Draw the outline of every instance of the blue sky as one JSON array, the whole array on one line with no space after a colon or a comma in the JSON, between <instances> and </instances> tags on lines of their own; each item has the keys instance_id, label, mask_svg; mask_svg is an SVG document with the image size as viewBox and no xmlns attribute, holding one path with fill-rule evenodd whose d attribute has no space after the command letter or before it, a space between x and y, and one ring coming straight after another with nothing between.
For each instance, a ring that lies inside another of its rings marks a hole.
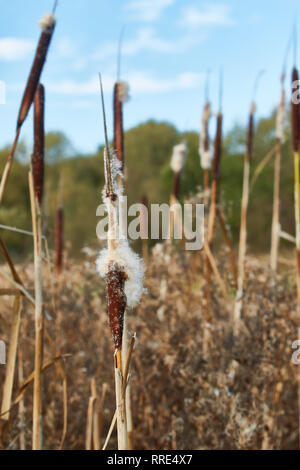
<instances>
[{"instance_id":1,"label":"blue sky","mask_svg":"<svg viewBox=\"0 0 300 470\"><path fill-rule=\"evenodd\" d=\"M278 101L280 92L279 80L286 46L299 6L299 0L227 0L221 1L180 0L59 0L56 16L57 26L42 79L47 92L46 130L63 130L79 152L93 152L103 140L102 120L100 110L98 71L103 75L109 132L112 136L112 90L116 75L117 44L121 29L125 24L121 77L129 82L131 99L125 106L124 114L125 128L130 128L150 118L172 122L179 130L197 130L200 126L200 120L204 99L204 85L207 69L211 70L210 97L215 112L218 105L218 79L220 67L224 68L224 87L223 106L225 126L227 130L235 123L245 123L256 75L261 69L265 70L257 95L258 116L267 115ZM0 0L0 79L6 82L6 105L0 105L0 147L13 139L18 109L40 31L37 23L41 16L52 9L53 0ZM30 144L32 133L32 119L31 115L21 134ZM290 56L287 85L288 90L291 62Z\"/></svg>"}]
</instances>

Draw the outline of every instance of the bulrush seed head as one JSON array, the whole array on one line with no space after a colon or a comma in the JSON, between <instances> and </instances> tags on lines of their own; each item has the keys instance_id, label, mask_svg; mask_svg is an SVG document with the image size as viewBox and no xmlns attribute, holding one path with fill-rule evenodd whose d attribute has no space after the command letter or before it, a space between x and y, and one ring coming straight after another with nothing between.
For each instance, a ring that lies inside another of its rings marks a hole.
<instances>
[{"instance_id":1,"label":"bulrush seed head","mask_svg":"<svg viewBox=\"0 0 300 470\"><path fill-rule=\"evenodd\" d=\"M21 127L27 115L31 105L34 99L35 94L40 78L46 59L47 54L49 47L53 34L55 27L55 19L53 14L48 14L40 20L40 24L42 31L36 51L33 63L28 79L25 89L21 104L17 121L17 130Z\"/></svg>"},{"instance_id":2,"label":"bulrush seed head","mask_svg":"<svg viewBox=\"0 0 300 470\"><path fill-rule=\"evenodd\" d=\"M300 128L300 111L299 106L300 108L299 99L299 76L298 71L296 67L294 67L292 73L292 95L293 97L291 105L291 113L292 135L292 139L293 149L296 153L299 149L300 131L299 126Z\"/></svg>"},{"instance_id":3,"label":"bulrush seed head","mask_svg":"<svg viewBox=\"0 0 300 470\"><path fill-rule=\"evenodd\" d=\"M34 104L34 151L32 157L32 169L33 173L34 189L37 200L40 206L42 201L44 180L44 107L45 97L44 86L41 84L39 84L35 95Z\"/></svg>"}]
</instances>

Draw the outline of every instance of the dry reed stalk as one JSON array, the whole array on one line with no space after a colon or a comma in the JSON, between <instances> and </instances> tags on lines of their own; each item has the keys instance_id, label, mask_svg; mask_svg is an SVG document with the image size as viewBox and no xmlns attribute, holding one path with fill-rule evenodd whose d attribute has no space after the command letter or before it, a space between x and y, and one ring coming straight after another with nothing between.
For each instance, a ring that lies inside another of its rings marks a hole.
<instances>
[{"instance_id":1,"label":"dry reed stalk","mask_svg":"<svg viewBox=\"0 0 300 470\"><path fill-rule=\"evenodd\" d=\"M267 164L272 158L276 152L276 144L261 161L256 168L250 182L250 187L249 192L250 194L258 178L264 169Z\"/></svg>"},{"instance_id":2,"label":"dry reed stalk","mask_svg":"<svg viewBox=\"0 0 300 470\"><path fill-rule=\"evenodd\" d=\"M26 448L25 424L25 406L23 396L20 400L18 410L19 423L20 433L19 439L20 441L20 450L25 450ZM18 353L18 383L20 387L24 380L23 367L23 354L21 350L21 348Z\"/></svg>"},{"instance_id":3,"label":"dry reed stalk","mask_svg":"<svg viewBox=\"0 0 300 470\"><path fill-rule=\"evenodd\" d=\"M249 117L247 136L247 142L244 163L243 188L241 210L240 233L238 263L238 277L237 290L234 310L233 329L235 336L239 331L242 307L245 271L246 243L247 245L247 213L249 197L249 187L250 167L252 156L253 143L254 123L255 104L254 101L251 105Z\"/></svg>"},{"instance_id":4,"label":"dry reed stalk","mask_svg":"<svg viewBox=\"0 0 300 470\"><path fill-rule=\"evenodd\" d=\"M33 63L27 82L23 96L17 120L17 126L15 138L9 154L8 159L3 172L0 185L0 205L3 198L5 188L9 175L13 161L14 155L22 126L28 114L30 107L33 102L40 78L46 59L47 54L55 27L55 19L53 14L55 10L56 4L54 4L53 13L47 15L41 19L40 24L42 31L37 47Z\"/></svg>"},{"instance_id":5,"label":"dry reed stalk","mask_svg":"<svg viewBox=\"0 0 300 470\"><path fill-rule=\"evenodd\" d=\"M294 156L294 193L295 215L296 239L296 258L297 292L297 302L298 324L298 339L300 336L300 167L299 169L300 161L299 153L300 137L300 112L299 93L300 89L299 84L299 76L297 68L294 66L292 73L292 92L291 115L292 137L292 141ZM300 444L300 369L298 372L298 428L299 437L299 446Z\"/></svg>"},{"instance_id":6,"label":"dry reed stalk","mask_svg":"<svg viewBox=\"0 0 300 470\"><path fill-rule=\"evenodd\" d=\"M32 450L40 450L42 447L42 390L41 371L43 359L43 329L44 325L43 312L42 274L42 251L41 229L42 229L40 208L35 199L33 177L31 170L29 173L29 183L32 221L34 237L34 267L35 289L35 364L34 369L35 373L34 378L33 405L33 421L32 444Z\"/></svg>"},{"instance_id":7,"label":"dry reed stalk","mask_svg":"<svg viewBox=\"0 0 300 470\"><path fill-rule=\"evenodd\" d=\"M279 230L280 232L280 175L281 153L281 145L284 140L284 121L285 101L284 80L286 75L282 74L281 81L281 99L277 110L276 143L276 150L274 166L274 178L273 201L273 215L272 219L271 242L270 265L272 270L276 272L278 263L278 255L280 239Z\"/></svg>"},{"instance_id":8,"label":"dry reed stalk","mask_svg":"<svg viewBox=\"0 0 300 470\"><path fill-rule=\"evenodd\" d=\"M219 207L217 207L216 211L217 217L219 221L224 236L225 242L228 248L233 277L235 286L237 287L237 281L238 275L236 259L233 247L231 238L225 223L224 217Z\"/></svg>"},{"instance_id":9,"label":"dry reed stalk","mask_svg":"<svg viewBox=\"0 0 300 470\"><path fill-rule=\"evenodd\" d=\"M208 224L208 242L211 247L212 245L214 234L215 221L216 213L216 208L218 201L218 195L220 175L220 167L222 148L222 115L220 111L217 115L217 128L216 133L214 155L212 173L211 201L210 208Z\"/></svg>"},{"instance_id":10,"label":"dry reed stalk","mask_svg":"<svg viewBox=\"0 0 300 470\"><path fill-rule=\"evenodd\" d=\"M132 355L136 339L136 334L134 334L131 338L129 345L124 369L123 386L123 395L125 395L127 387L128 387L129 383L129 373ZM113 417L108 433L103 446L102 450L106 450L109 441L115 425L117 421L117 410L116 410Z\"/></svg>"},{"instance_id":11,"label":"dry reed stalk","mask_svg":"<svg viewBox=\"0 0 300 470\"><path fill-rule=\"evenodd\" d=\"M21 292L18 288L16 292L14 302L12 316L10 338L10 342L7 361L4 384L3 387L1 411L2 419L8 422L10 414L9 411L11 404L15 368L17 352L21 314L22 302ZM0 237L0 251L4 257L9 267L15 282L21 283L20 277L18 275L4 243Z\"/></svg>"},{"instance_id":12,"label":"dry reed stalk","mask_svg":"<svg viewBox=\"0 0 300 470\"><path fill-rule=\"evenodd\" d=\"M44 172L44 87L39 84L36 91L34 102L34 152L32 158L32 169L29 173L29 185L34 245L34 269L35 291L35 373L33 399L33 425L32 446L33 450L38 450L42 448L42 385L41 370L43 359L44 324L43 299L42 264L42 223L41 206L43 190Z\"/></svg>"},{"instance_id":13,"label":"dry reed stalk","mask_svg":"<svg viewBox=\"0 0 300 470\"><path fill-rule=\"evenodd\" d=\"M11 403L16 361L18 344L21 315L22 303L22 298L20 295L16 295L14 300L11 323L11 327L9 347L7 358L5 381L4 380L3 390L1 410L2 419L8 421L10 416L9 410L5 414L5 411L11 409Z\"/></svg>"},{"instance_id":14,"label":"dry reed stalk","mask_svg":"<svg viewBox=\"0 0 300 470\"><path fill-rule=\"evenodd\" d=\"M55 266L56 274L59 275L62 273L63 267L63 237L64 217L63 208L59 207L56 212L56 216L54 236L54 248L55 258L54 262Z\"/></svg>"}]
</instances>

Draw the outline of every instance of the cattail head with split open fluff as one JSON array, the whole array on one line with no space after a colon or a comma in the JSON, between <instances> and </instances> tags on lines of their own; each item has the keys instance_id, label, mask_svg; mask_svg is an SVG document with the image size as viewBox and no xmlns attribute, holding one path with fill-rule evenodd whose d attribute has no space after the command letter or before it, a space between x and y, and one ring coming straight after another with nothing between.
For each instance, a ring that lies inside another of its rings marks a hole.
<instances>
[{"instance_id":1,"label":"cattail head with split open fluff","mask_svg":"<svg viewBox=\"0 0 300 470\"><path fill-rule=\"evenodd\" d=\"M186 157L187 147L185 141L183 141L183 142L179 144L174 146L171 160L171 164L170 164L172 169L175 173L180 172L181 172L184 166Z\"/></svg>"},{"instance_id":2,"label":"cattail head with split open fluff","mask_svg":"<svg viewBox=\"0 0 300 470\"><path fill-rule=\"evenodd\" d=\"M32 157L32 168L35 194L39 205L41 205L43 193L44 177L44 107L45 97L44 86L41 84L39 84L35 95L34 102L34 151Z\"/></svg>"},{"instance_id":3,"label":"cattail head with split open fluff","mask_svg":"<svg viewBox=\"0 0 300 470\"><path fill-rule=\"evenodd\" d=\"M17 130L21 127L27 115L34 98L35 94L46 59L47 54L48 50L53 34L55 27L55 19L53 14L48 14L40 20L40 24L42 31L36 51L33 64L29 75L24 93L21 104L17 121Z\"/></svg>"},{"instance_id":4,"label":"cattail head with split open fluff","mask_svg":"<svg viewBox=\"0 0 300 470\"><path fill-rule=\"evenodd\" d=\"M124 170L124 143L123 120L123 103L129 99L129 89L128 85L124 82L119 81L115 84L114 91L114 150L117 157L121 163L121 167L122 173Z\"/></svg>"},{"instance_id":5,"label":"cattail head with split open fluff","mask_svg":"<svg viewBox=\"0 0 300 470\"><path fill-rule=\"evenodd\" d=\"M180 182L181 173L185 164L187 148L185 142L183 142L173 147L173 152L171 160L171 167L174 172L173 193L173 195L177 200L179 196Z\"/></svg>"},{"instance_id":6,"label":"cattail head with split open fluff","mask_svg":"<svg viewBox=\"0 0 300 470\"><path fill-rule=\"evenodd\" d=\"M300 100L299 93L299 76L298 71L296 67L294 67L292 73L292 94L291 113L292 135L292 139L293 149L295 153L299 150L300 138L300 107L299 98Z\"/></svg>"},{"instance_id":7,"label":"cattail head with split open fluff","mask_svg":"<svg viewBox=\"0 0 300 470\"><path fill-rule=\"evenodd\" d=\"M248 126L246 144L246 157L249 162L251 162L252 158L253 147L254 127L254 115L256 110L256 106L254 102L252 102L251 105L250 109Z\"/></svg>"},{"instance_id":8,"label":"cattail head with split open fluff","mask_svg":"<svg viewBox=\"0 0 300 470\"><path fill-rule=\"evenodd\" d=\"M131 249L126 238L124 239L122 234L119 233L119 195L122 194L123 188L116 183L116 177L119 171L116 165L115 157L111 154L108 143L102 82L100 77L100 83L103 113L105 140L104 162L105 172L105 187L103 195L108 215L108 245L106 249L100 251L96 264L97 270L100 276L106 280L108 300L108 315L115 347L118 351L122 345L122 337L124 316L126 305L133 308L139 301L143 291L142 281L144 274L144 266L142 260Z\"/></svg>"},{"instance_id":9,"label":"cattail head with split open fluff","mask_svg":"<svg viewBox=\"0 0 300 470\"><path fill-rule=\"evenodd\" d=\"M206 103L203 111L202 120L202 129L200 134L199 151L200 158L200 162L202 169L207 170L211 168L212 164L213 157L213 153L211 148L208 129L209 125L209 121L211 114L210 103Z\"/></svg>"}]
</instances>

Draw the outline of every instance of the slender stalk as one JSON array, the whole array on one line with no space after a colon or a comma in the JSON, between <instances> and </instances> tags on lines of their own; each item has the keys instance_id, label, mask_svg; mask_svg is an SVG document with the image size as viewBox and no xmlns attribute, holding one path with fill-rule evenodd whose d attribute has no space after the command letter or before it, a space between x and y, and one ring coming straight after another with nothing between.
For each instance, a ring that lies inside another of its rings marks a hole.
<instances>
[{"instance_id":1,"label":"slender stalk","mask_svg":"<svg viewBox=\"0 0 300 470\"><path fill-rule=\"evenodd\" d=\"M25 406L23 397L20 399L18 413L19 417L20 437L20 450L25 450L26 448L25 426ZM23 365L23 355L21 350L19 350L18 355L18 383L20 387L23 382L24 380Z\"/></svg>"},{"instance_id":2,"label":"slender stalk","mask_svg":"<svg viewBox=\"0 0 300 470\"><path fill-rule=\"evenodd\" d=\"M247 213L249 197L249 189L250 165L252 157L254 122L255 105L253 102L250 110L247 137L247 142L244 163L243 186L241 209L240 233L238 262L238 277L237 290L234 311L233 325L234 335L238 334L240 326L241 312L242 311L245 270L246 245L247 243Z\"/></svg>"},{"instance_id":3,"label":"slender stalk","mask_svg":"<svg viewBox=\"0 0 300 470\"><path fill-rule=\"evenodd\" d=\"M33 424L32 447L33 450L40 450L42 447L42 389L41 372L43 357L43 306L42 283L42 253L41 249L42 245L41 232L42 226L40 209L37 205L35 200L33 182L33 177L31 171L29 173L29 182L31 209L32 221L34 237L34 267L35 289L35 349L34 372L33 410Z\"/></svg>"},{"instance_id":4,"label":"slender stalk","mask_svg":"<svg viewBox=\"0 0 300 470\"><path fill-rule=\"evenodd\" d=\"M297 68L294 66L292 73L292 99L291 108L292 140L294 156L294 193L295 215L296 239L296 262L297 284L297 302L298 324L298 337L300 337L300 171L299 167L300 161L299 151L300 139L300 114L299 91L300 90L299 83L299 76ZM300 447L300 370L298 370L298 421L299 445Z\"/></svg>"},{"instance_id":5,"label":"slender stalk","mask_svg":"<svg viewBox=\"0 0 300 470\"><path fill-rule=\"evenodd\" d=\"M21 314L22 304L22 296L19 294L17 294L14 299L13 310L12 314L11 327L9 347L7 359L5 379L4 381L3 390L1 410L2 419L8 421L10 416L9 409L11 408L12 394L15 371L19 334Z\"/></svg>"}]
</instances>

